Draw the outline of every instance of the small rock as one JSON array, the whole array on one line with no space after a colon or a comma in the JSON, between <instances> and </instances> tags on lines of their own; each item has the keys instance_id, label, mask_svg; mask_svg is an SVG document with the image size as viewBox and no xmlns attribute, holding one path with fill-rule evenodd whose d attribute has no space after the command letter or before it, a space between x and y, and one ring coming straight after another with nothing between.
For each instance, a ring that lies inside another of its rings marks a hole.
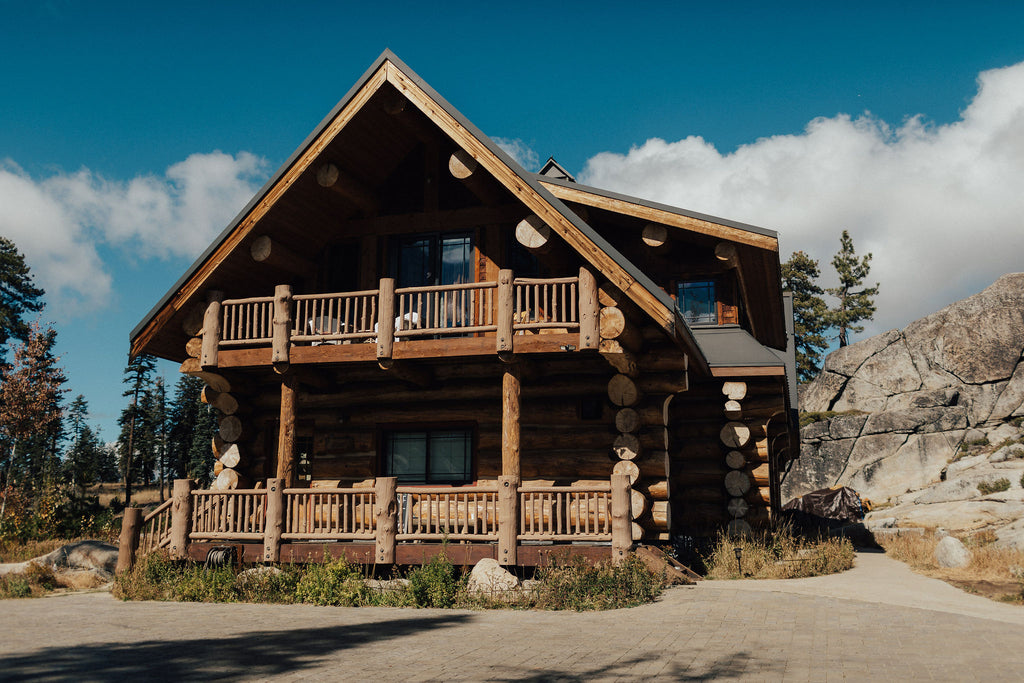
<instances>
[{"instance_id":1,"label":"small rock","mask_svg":"<svg viewBox=\"0 0 1024 683\"><path fill-rule=\"evenodd\" d=\"M934 555L936 561L941 567L954 568L966 567L970 563L971 557L971 553L961 541L951 536L945 536L938 544L935 550Z\"/></svg>"},{"instance_id":2,"label":"small rock","mask_svg":"<svg viewBox=\"0 0 1024 683\"><path fill-rule=\"evenodd\" d=\"M248 583L266 577L279 575L283 573L281 569L271 566L258 566L242 571L236 576L235 583L238 587L243 587Z\"/></svg>"},{"instance_id":3,"label":"small rock","mask_svg":"<svg viewBox=\"0 0 1024 683\"><path fill-rule=\"evenodd\" d=\"M869 530L874 531L878 529L889 529L895 527L897 523L897 519L895 517L873 518L865 518L865 524Z\"/></svg>"},{"instance_id":4,"label":"small rock","mask_svg":"<svg viewBox=\"0 0 1024 683\"><path fill-rule=\"evenodd\" d=\"M486 558L479 561L472 570L467 587L467 591L473 593L499 593L514 590L520 585L517 577L505 569L494 558Z\"/></svg>"}]
</instances>

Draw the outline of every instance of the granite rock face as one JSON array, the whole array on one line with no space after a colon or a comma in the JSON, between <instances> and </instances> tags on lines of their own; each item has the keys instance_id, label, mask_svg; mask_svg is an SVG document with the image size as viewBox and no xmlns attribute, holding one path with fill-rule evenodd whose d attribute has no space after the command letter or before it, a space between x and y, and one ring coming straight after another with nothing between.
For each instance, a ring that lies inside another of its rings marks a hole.
<instances>
[{"instance_id":1,"label":"granite rock face","mask_svg":"<svg viewBox=\"0 0 1024 683\"><path fill-rule=\"evenodd\" d=\"M848 484L876 504L887 502L893 506L868 517L895 518L898 525L939 526L954 530L992 529L1006 544L1024 546L1024 494L1021 481L1024 472L1024 285L1024 273L1004 275L987 289L906 326L837 350L828 356L818 377L800 390L800 411L841 413L802 428L801 456L792 467L782 486L783 502L818 488ZM1010 488L985 495L980 492L1005 478Z\"/></svg>"}]
</instances>

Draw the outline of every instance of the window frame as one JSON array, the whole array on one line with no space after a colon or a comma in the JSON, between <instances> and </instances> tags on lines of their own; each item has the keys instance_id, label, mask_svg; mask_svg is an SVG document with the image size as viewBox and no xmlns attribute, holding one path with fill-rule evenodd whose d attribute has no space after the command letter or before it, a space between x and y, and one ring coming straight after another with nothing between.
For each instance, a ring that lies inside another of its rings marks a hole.
<instances>
[{"instance_id":1,"label":"window frame","mask_svg":"<svg viewBox=\"0 0 1024 683\"><path fill-rule=\"evenodd\" d=\"M676 284L676 306L688 325L701 326L719 326L722 316L718 294L720 284L716 278L702 278L689 280L679 280ZM709 314L690 319L687 315L684 307L686 300L684 292L688 286L693 286L695 290L699 285L703 285L709 290L710 298Z\"/></svg>"}]
</instances>

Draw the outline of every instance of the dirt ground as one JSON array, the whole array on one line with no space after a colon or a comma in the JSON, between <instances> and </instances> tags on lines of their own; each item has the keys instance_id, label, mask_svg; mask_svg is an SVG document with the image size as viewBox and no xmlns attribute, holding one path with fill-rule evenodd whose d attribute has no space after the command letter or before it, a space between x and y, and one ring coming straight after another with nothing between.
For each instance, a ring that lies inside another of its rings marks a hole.
<instances>
[{"instance_id":1,"label":"dirt ground","mask_svg":"<svg viewBox=\"0 0 1024 683\"><path fill-rule=\"evenodd\" d=\"M1024 596L1020 582L1006 580L1002 581L980 580L965 580L935 576L968 593L981 596L992 600L1014 604L1024 605Z\"/></svg>"}]
</instances>

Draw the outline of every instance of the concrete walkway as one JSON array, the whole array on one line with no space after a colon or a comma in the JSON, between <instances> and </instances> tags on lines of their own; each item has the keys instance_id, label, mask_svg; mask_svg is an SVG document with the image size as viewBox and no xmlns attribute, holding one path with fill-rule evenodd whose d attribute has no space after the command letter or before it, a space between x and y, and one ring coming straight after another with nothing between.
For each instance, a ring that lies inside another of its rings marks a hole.
<instances>
[{"instance_id":1,"label":"concrete walkway","mask_svg":"<svg viewBox=\"0 0 1024 683\"><path fill-rule=\"evenodd\" d=\"M905 680L1020 680L1024 675L1024 608L982 602L934 580L918 576L882 555L859 554L856 569L837 576L781 582L708 582L669 590L659 603L632 609L592 613L325 608L293 605L122 603L105 594L81 594L43 599L0 602L0 680L253 680L601 680Z\"/></svg>"}]
</instances>

